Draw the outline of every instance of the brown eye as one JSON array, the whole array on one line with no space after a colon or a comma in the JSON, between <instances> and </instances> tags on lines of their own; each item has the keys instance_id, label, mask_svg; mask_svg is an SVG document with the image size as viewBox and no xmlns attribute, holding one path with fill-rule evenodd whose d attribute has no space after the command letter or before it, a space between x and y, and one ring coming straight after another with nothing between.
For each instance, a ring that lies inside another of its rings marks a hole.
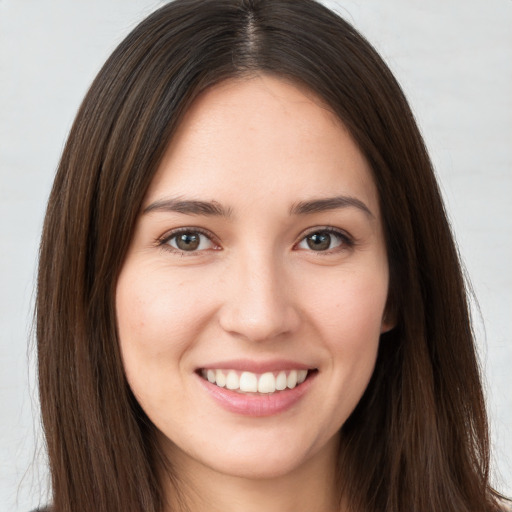
<instances>
[{"instance_id":1,"label":"brown eye","mask_svg":"<svg viewBox=\"0 0 512 512\"><path fill-rule=\"evenodd\" d=\"M170 237L166 243L173 248L179 251L186 252L191 252L213 248L214 246L213 242L205 235L196 231L182 231Z\"/></svg>"},{"instance_id":2,"label":"brown eye","mask_svg":"<svg viewBox=\"0 0 512 512\"><path fill-rule=\"evenodd\" d=\"M310 250L318 252L326 251L334 249L342 245L350 245L345 236L337 232L322 230L324 231L318 231L311 233L303 238L298 245L298 248Z\"/></svg>"},{"instance_id":3,"label":"brown eye","mask_svg":"<svg viewBox=\"0 0 512 512\"><path fill-rule=\"evenodd\" d=\"M184 233L176 236L176 243L177 247L181 250L187 251L191 251L195 250L199 247L200 241L198 234L194 233Z\"/></svg>"},{"instance_id":4,"label":"brown eye","mask_svg":"<svg viewBox=\"0 0 512 512\"><path fill-rule=\"evenodd\" d=\"M331 235L328 233L316 233L306 237L307 244L310 249L317 251L321 251L328 250L331 245Z\"/></svg>"}]
</instances>

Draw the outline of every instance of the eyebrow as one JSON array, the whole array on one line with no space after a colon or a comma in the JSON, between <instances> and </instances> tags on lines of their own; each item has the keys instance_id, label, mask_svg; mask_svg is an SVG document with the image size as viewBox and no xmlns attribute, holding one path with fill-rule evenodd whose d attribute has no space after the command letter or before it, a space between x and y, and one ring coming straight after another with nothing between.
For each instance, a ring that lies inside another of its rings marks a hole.
<instances>
[{"instance_id":1,"label":"eyebrow","mask_svg":"<svg viewBox=\"0 0 512 512\"><path fill-rule=\"evenodd\" d=\"M170 198L153 202L143 210L143 215L154 211L167 212L174 212L192 215L231 217L233 212L230 208L226 208L216 201L186 200L178 198ZM350 196L336 196L332 197L296 202L290 209L290 215L304 215L316 213L343 208L357 208L373 219L376 218L365 203L358 199Z\"/></svg>"},{"instance_id":2,"label":"eyebrow","mask_svg":"<svg viewBox=\"0 0 512 512\"><path fill-rule=\"evenodd\" d=\"M175 212L193 215L214 216L231 217L231 210L225 208L220 204L215 201L210 202L198 200L185 200L178 198L170 198L156 201L147 206L143 211L143 215L154 211L167 212Z\"/></svg>"},{"instance_id":3,"label":"eyebrow","mask_svg":"<svg viewBox=\"0 0 512 512\"><path fill-rule=\"evenodd\" d=\"M350 196L335 196L333 197L316 199L305 201L301 201L293 205L290 210L290 214L295 215L300 215L309 214L344 208L356 208L362 211L372 219L376 219L374 215L365 203L358 199Z\"/></svg>"}]
</instances>

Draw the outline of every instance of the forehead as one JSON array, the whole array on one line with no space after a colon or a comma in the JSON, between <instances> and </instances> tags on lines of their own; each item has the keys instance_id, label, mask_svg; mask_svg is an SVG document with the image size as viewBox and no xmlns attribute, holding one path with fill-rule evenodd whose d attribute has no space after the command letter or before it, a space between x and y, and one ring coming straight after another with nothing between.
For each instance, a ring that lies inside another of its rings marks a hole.
<instances>
[{"instance_id":1,"label":"forehead","mask_svg":"<svg viewBox=\"0 0 512 512\"><path fill-rule=\"evenodd\" d=\"M277 194L283 202L293 202L311 197L330 196L334 193L355 195L377 209L377 194L369 165L342 122L313 94L301 87L271 76L259 75L251 78L227 80L207 90L199 96L185 115L170 143L148 193L147 202L157 199L162 195L197 195L204 198L230 202L237 199L234 191L248 199L267 200Z\"/></svg>"}]
</instances>

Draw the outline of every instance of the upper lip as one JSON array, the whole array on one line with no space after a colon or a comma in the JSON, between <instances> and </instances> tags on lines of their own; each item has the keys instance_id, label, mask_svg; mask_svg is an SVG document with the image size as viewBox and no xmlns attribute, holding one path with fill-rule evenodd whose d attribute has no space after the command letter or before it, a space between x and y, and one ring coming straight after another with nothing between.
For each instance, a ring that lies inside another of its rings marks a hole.
<instances>
[{"instance_id":1,"label":"upper lip","mask_svg":"<svg viewBox=\"0 0 512 512\"><path fill-rule=\"evenodd\" d=\"M218 361L204 365L199 368L200 370L217 369L229 369L241 371L247 371L258 374L262 373L279 371L284 370L309 370L316 369L312 366L291 360L278 359L263 361L258 361L246 359L235 359L231 360Z\"/></svg>"}]
</instances>

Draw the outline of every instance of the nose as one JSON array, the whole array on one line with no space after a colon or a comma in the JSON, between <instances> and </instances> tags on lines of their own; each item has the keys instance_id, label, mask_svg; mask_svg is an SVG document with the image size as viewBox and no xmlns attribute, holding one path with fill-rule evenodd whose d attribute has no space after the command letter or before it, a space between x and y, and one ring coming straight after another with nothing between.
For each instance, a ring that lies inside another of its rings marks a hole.
<instances>
[{"instance_id":1,"label":"nose","mask_svg":"<svg viewBox=\"0 0 512 512\"><path fill-rule=\"evenodd\" d=\"M270 256L252 254L241 258L228 272L225 299L220 311L220 325L227 332L234 336L255 342L269 341L295 332L300 325L300 315L293 298L289 280L280 265Z\"/></svg>"}]
</instances>

